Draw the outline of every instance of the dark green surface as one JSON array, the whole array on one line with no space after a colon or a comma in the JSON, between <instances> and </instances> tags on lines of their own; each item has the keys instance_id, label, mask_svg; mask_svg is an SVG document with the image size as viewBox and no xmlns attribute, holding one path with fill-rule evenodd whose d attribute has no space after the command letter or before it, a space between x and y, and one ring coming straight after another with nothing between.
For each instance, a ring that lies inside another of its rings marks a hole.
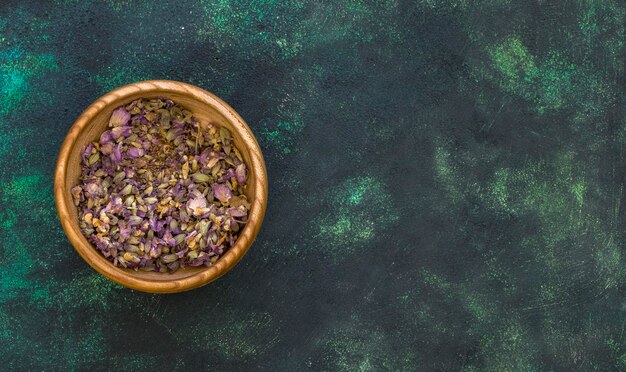
<instances>
[{"instance_id":1,"label":"dark green surface","mask_svg":"<svg viewBox=\"0 0 626 372\"><path fill-rule=\"evenodd\" d=\"M349 1L100 1L58 0L54 2L2 1L0 16L0 369L85 369L90 367L159 370L237 369L298 370L626 370L626 244L625 156L626 125L624 64L625 8L623 1ZM262 232L244 260L230 273L209 286L183 294L160 297L123 289L95 273L76 255L59 226L52 191L54 165L60 144L74 119L95 99L117 86L145 79L174 79L198 85L228 101L247 121L262 144L270 179L269 205Z\"/></svg>"}]
</instances>

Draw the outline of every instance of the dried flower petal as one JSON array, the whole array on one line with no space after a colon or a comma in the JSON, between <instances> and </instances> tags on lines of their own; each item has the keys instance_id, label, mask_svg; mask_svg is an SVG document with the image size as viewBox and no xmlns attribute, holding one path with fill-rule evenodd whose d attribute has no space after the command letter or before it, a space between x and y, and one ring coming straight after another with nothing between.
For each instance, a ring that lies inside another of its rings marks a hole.
<instances>
[{"instance_id":1,"label":"dried flower petal","mask_svg":"<svg viewBox=\"0 0 626 372\"><path fill-rule=\"evenodd\" d=\"M111 130L111 136L113 139L117 139L120 137L127 137L131 135L132 131L132 127L130 126L119 126L121 127L116 127Z\"/></svg>"},{"instance_id":2,"label":"dried flower petal","mask_svg":"<svg viewBox=\"0 0 626 372\"><path fill-rule=\"evenodd\" d=\"M235 208L233 207L228 209L228 214L233 217L243 217L247 216L247 212L246 208L242 207Z\"/></svg>"},{"instance_id":3,"label":"dried flower petal","mask_svg":"<svg viewBox=\"0 0 626 372\"><path fill-rule=\"evenodd\" d=\"M190 213L194 215L195 216L199 216L203 214L207 206L207 201L203 194L197 194L194 198L189 200L187 207L189 209Z\"/></svg>"},{"instance_id":4,"label":"dried flower petal","mask_svg":"<svg viewBox=\"0 0 626 372\"><path fill-rule=\"evenodd\" d=\"M213 185L213 192L216 198L220 201L224 203L228 202L228 201L232 196L232 191L226 186L222 184L217 184Z\"/></svg>"},{"instance_id":5,"label":"dried flower petal","mask_svg":"<svg viewBox=\"0 0 626 372\"><path fill-rule=\"evenodd\" d=\"M122 160L121 147L121 143L119 143L114 149L110 157L113 163L113 164L117 166L121 161Z\"/></svg>"},{"instance_id":6,"label":"dried flower petal","mask_svg":"<svg viewBox=\"0 0 626 372\"><path fill-rule=\"evenodd\" d=\"M209 168L211 168L215 166L220 159L218 157L214 157L210 159L206 165Z\"/></svg>"},{"instance_id":7,"label":"dried flower petal","mask_svg":"<svg viewBox=\"0 0 626 372\"><path fill-rule=\"evenodd\" d=\"M123 126L127 125L130 120L130 113L128 113L124 107L120 107L113 111L113 112L109 121L109 126L112 127L116 127Z\"/></svg>"},{"instance_id":8,"label":"dried flower petal","mask_svg":"<svg viewBox=\"0 0 626 372\"><path fill-rule=\"evenodd\" d=\"M105 155L110 155L113 151L115 147L115 146L113 143L109 142L105 143L100 147L100 149L101 153Z\"/></svg>"},{"instance_id":9,"label":"dried flower petal","mask_svg":"<svg viewBox=\"0 0 626 372\"><path fill-rule=\"evenodd\" d=\"M128 151L128 156L134 159L138 158L144 155L145 154L145 150L143 148L131 147Z\"/></svg>"},{"instance_id":10,"label":"dried flower petal","mask_svg":"<svg viewBox=\"0 0 626 372\"><path fill-rule=\"evenodd\" d=\"M101 134L99 142L101 146L102 145L112 142L112 135L110 130L107 130Z\"/></svg>"},{"instance_id":11,"label":"dried flower petal","mask_svg":"<svg viewBox=\"0 0 626 372\"><path fill-rule=\"evenodd\" d=\"M71 190L71 194L72 194L75 205L78 206L81 199L82 193L82 188L79 186L74 186Z\"/></svg>"},{"instance_id":12,"label":"dried flower petal","mask_svg":"<svg viewBox=\"0 0 626 372\"><path fill-rule=\"evenodd\" d=\"M241 163L236 168L236 178L239 184L245 184L247 179L247 170L245 164Z\"/></svg>"}]
</instances>

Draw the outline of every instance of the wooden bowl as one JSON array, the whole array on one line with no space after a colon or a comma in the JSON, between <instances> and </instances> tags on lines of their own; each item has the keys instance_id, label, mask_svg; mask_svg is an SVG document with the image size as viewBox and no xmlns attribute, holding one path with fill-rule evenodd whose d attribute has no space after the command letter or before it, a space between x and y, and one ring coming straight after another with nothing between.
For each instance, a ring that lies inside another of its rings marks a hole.
<instances>
[{"instance_id":1,"label":"wooden bowl","mask_svg":"<svg viewBox=\"0 0 626 372\"><path fill-rule=\"evenodd\" d=\"M241 117L229 106L211 93L192 85L173 81L156 80L136 83L119 88L103 96L87 108L78 118L71 128L62 145L56 166L54 190L57 208L62 225L71 243L86 262L101 274L118 283L130 288L142 291L156 293L166 293L179 292L199 287L216 279L231 269L245 254L255 238L261 225L266 208L268 184L265 165L260 148L251 130ZM248 168L248 186L246 194L251 204L248 221L235 244L211 266L198 268L187 267L172 273L145 272L116 267L99 253L80 232L77 209L73 203L71 188L78 184L81 167L80 152L84 145L96 140L106 129L112 111L119 106L127 104L138 98L155 98L157 97L168 98L190 110L199 121L206 122L211 121L230 130L233 136L235 145L240 151Z\"/></svg>"}]
</instances>

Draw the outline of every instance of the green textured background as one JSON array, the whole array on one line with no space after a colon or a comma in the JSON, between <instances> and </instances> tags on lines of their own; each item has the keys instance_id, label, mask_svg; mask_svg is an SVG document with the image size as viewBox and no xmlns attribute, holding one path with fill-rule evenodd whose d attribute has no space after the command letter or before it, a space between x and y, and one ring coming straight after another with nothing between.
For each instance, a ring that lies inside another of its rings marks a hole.
<instances>
[{"instance_id":1,"label":"green textured background","mask_svg":"<svg viewBox=\"0 0 626 372\"><path fill-rule=\"evenodd\" d=\"M0 369L60 370L88 368L162 370L417 370L626 370L626 203L624 199L626 122L624 73L626 6L623 1L392 0L282 1L169 1L60 0L54 1L1 1L0 22ZM80 112L105 92L124 84L147 79L172 79L192 83L213 92L231 104L247 121L262 144L270 179L269 207L261 234L243 261L225 277L201 289L168 297L129 291L99 276L78 257L66 239L56 216L52 187L55 159L65 134Z\"/></svg>"}]
</instances>

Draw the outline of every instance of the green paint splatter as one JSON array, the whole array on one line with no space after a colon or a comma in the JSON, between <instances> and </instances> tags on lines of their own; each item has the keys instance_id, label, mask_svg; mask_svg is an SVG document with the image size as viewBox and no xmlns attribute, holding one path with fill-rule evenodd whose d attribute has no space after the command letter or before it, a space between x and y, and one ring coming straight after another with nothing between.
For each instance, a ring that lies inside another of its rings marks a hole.
<instances>
[{"instance_id":1,"label":"green paint splatter","mask_svg":"<svg viewBox=\"0 0 626 372\"><path fill-rule=\"evenodd\" d=\"M89 272L76 274L70 282L59 288L54 300L57 305L64 308L72 308L77 309L86 307L95 308L99 310L109 310L116 296L121 300L119 290L124 288L100 274L89 271Z\"/></svg>"},{"instance_id":2,"label":"green paint splatter","mask_svg":"<svg viewBox=\"0 0 626 372\"><path fill-rule=\"evenodd\" d=\"M200 3L204 11L204 17L206 21L199 26L197 34L200 40L209 39L221 50L228 49L234 44L249 43L255 45L255 49L273 53L289 58L296 55L300 52L301 44L290 36L291 30L295 25L284 21L284 19L298 13L303 7L302 1L296 0L285 1L263 0L252 1L246 5L224 0L214 1L202 0Z\"/></svg>"},{"instance_id":3,"label":"green paint splatter","mask_svg":"<svg viewBox=\"0 0 626 372\"><path fill-rule=\"evenodd\" d=\"M150 75L141 71L136 67L120 66L114 64L103 68L98 74L87 77L89 81L96 83L101 87L103 92L107 92L122 86L140 81L151 79Z\"/></svg>"},{"instance_id":4,"label":"green paint splatter","mask_svg":"<svg viewBox=\"0 0 626 372\"><path fill-rule=\"evenodd\" d=\"M317 349L321 354L320 362L321 366L316 365L311 362L311 366L315 369L342 371L360 371L397 370L412 370L415 366L414 356L412 352L404 350L391 349L387 334L381 329L363 321L358 316L354 316L349 320L334 326L325 333L317 342Z\"/></svg>"},{"instance_id":5,"label":"green paint splatter","mask_svg":"<svg viewBox=\"0 0 626 372\"><path fill-rule=\"evenodd\" d=\"M420 273L421 279L426 285L430 286L442 291L446 291L449 290L452 284L442 276L436 273L426 269L422 269Z\"/></svg>"},{"instance_id":6,"label":"green paint splatter","mask_svg":"<svg viewBox=\"0 0 626 372\"><path fill-rule=\"evenodd\" d=\"M376 2L360 1L328 3L311 5L301 0L278 1L272 0L257 0L245 4L223 0L202 0L200 3L204 11L205 22L199 26L197 35L200 40L210 39L222 53L237 44L251 55L269 55L278 59L290 59L302 55L306 50L335 42L348 40L353 43L369 43L382 36L392 40L398 40L399 31L393 22L383 22L383 20L393 20L398 15L399 7L396 1L390 0Z\"/></svg>"},{"instance_id":7,"label":"green paint splatter","mask_svg":"<svg viewBox=\"0 0 626 372\"><path fill-rule=\"evenodd\" d=\"M536 66L535 58L517 36L512 36L489 49L489 53L495 70L499 73L498 82L503 90L509 93L521 95L525 99L536 102L538 112L542 113L548 110L555 110L561 108L565 102L565 97L572 89L572 75L576 74L576 65L563 61L557 53L552 53L541 67Z\"/></svg>"},{"instance_id":8,"label":"green paint splatter","mask_svg":"<svg viewBox=\"0 0 626 372\"><path fill-rule=\"evenodd\" d=\"M82 326L75 337L67 337L67 330L63 327L56 328L52 336L57 342L54 343L51 352L60 357L56 360L63 360L67 363L64 367L70 370L78 369L82 366L89 365L101 365L109 360L110 356L105 352L106 348L106 340L104 336L104 327L108 327L99 315L92 314L89 323Z\"/></svg>"},{"instance_id":9,"label":"green paint splatter","mask_svg":"<svg viewBox=\"0 0 626 372\"><path fill-rule=\"evenodd\" d=\"M34 264L31 253L27 245L13 233L2 230L0 235L5 246L3 255L1 259L0 274L1 279L0 284L0 302L19 297L25 293L32 293L35 284L29 275Z\"/></svg>"},{"instance_id":10,"label":"green paint splatter","mask_svg":"<svg viewBox=\"0 0 626 372\"><path fill-rule=\"evenodd\" d=\"M276 124L264 126L261 132L262 139L265 145L274 149L285 155L291 154L295 150L294 146L295 140L301 133L304 128L304 123L297 121L290 122L286 121L278 121Z\"/></svg>"},{"instance_id":11,"label":"green paint splatter","mask_svg":"<svg viewBox=\"0 0 626 372\"><path fill-rule=\"evenodd\" d=\"M8 49L0 50L0 94L3 98L3 104L0 108L0 115L5 115L10 112L14 111L24 104L30 105L25 99L29 93L30 85L29 80L34 77L39 78L49 71L53 71L58 69L55 56L48 54L29 54L21 48L13 48Z\"/></svg>"},{"instance_id":12,"label":"green paint splatter","mask_svg":"<svg viewBox=\"0 0 626 372\"><path fill-rule=\"evenodd\" d=\"M508 213L515 214L536 213L542 222L542 226L546 229L544 236L548 239L547 243L553 246L570 236L580 229L586 218L581 215L586 187L585 181L577 169L573 152L561 153L552 163L542 162L531 163L522 169L514 170L505 168L497 170L488 190L488 194L481 196L489 204Z\"/></svg>"},{"instance_id":13,"label":"green paint splatter","mask_svg":"<svg viewBox=\"0 0 626 372\"><path fill-rule=\"evenodd\" d=\"M374 233L374 222L370 220L366 220L362 221L355 218L351 218L346 215L341 215L337 221L329 222L321 225L319 235L329 237L336 241L341 240L344 238L348 238L347 242L351 243L367 241L373 237Z\"/></svg>"},{"instance_id":14,"label":"green paint splatter","mask_svg":"<svg viewBox=\"0 0 626 372\"><path fill-rule=\"evenodd\" d=\"M335 251L333 255L337 258L341 257L374 238L379 233L383 233L398 221L399 217L393 207L392 197L387 191L382 181L370 176L364 176L346 180L340 185L328 192L328 199L333 209L333 213L324 215L317 219L315 223L318 229L316 237L320 243Z\"/></svg>"},{"instance_id":15,"label":"green paint splatter","mask_svg":"<svg viewBox=\"0 0 626 372\"><path fill-rule=\"evenodd\" d=\"M434 163L436 180L441 183L450 199L454 202L461 201L462 197L457 181L459 179L457 170L454 164L450 160L450 153L442 146L436 146L434 154Z\"/></svg>"},{"instance_id":16,"label":"green paint splatter","mask_svg":"<svg viewBox=\"0 0 626 372\"><path fill-rule=\"evenodd\" d=\"M531 336L518 321L510 320L494 333L483 336L481 340L480 350L480 354L485 364L485 369L492 371L534 371L538 370L538 366L536 362L539 352L538 347Z\"/></svg>"},{"instance_id":17,"label":"green paint splatter","mask_svg":"<svg viewBox=\"0 0 626 372\"><path fill-rule=\"evenodd\" d=\"M582 207L584 202L584 198L585 192L587 188L586 184L582 181L578 181L578 182L573 183L571 187L571 192L574 196L579 206Z\"/></svg>"},{"instance_id":18,"label":"green paint splatter","mask_svg":"<svg viewBox=\"0 0 626 372\"><path fill-rule=\"evenodd\" d=\"M231 309L227 318L214 323L211 332L207 332L203 324L197 325L198 323L194 321L195 326L191 326L191 344L198 350L209 350L217 353L229 360L243 360L261 354L275 344L278 340L278 329L276 324L269 313L242 313ZM190 333L186 331L179 336L188 341Z\"/></svg>"},{"instance_id":19,"label":"green paint splatter","mask_svg":"<svg viewBox=\"0 0 626 372\"><path fill-rule=\"evenodd\" d=\"M519 35L512 35L496 43L487 45L485 49L490 63L475 67L473 72L476 79L496 84L504 93L519 97L531 103L537 113L542 114L568 108L576 108L578 111L575 119L577 123L591 117L599 117L616 99L615 87L611 86L609 77L585 61L574 63L574 59L569 51L555 49L544 52L542 56L532 54ZM484 44L479 37L477 43ZM489 100L492 98L483 97L482 100Z\"/></svg>"},{"instance_id":20,"label":"green paint splatter","mask_svg":"<svg viewBox=\"0 0 626 372\"><path fill-rule=\"evenodd\" d=\"M626 9L616 1L577 1L575 5L577 9L578 21L578 26L577 33L572 35L572 39L585 46L580 50L592 51L597 53L599 48L604 55L609 64L620 71L623 71L624 65L623 57L626 35L624 19L626 18ZM611 37L606 37L606 35L611 35Z\"/></svg>"},{"instance_id":21,"label":"green paint splatter","mask_svg":"<svg viewBox=\"0 0 626 372\"><path fill-rule=\"evenodd\" d=\"M54 197L51 191L47 187L47 181L42 173L32 170L31 174L16 177L11 181L5 184L1 184L2 198L4 205L8 205L13 204L22 210L22 213L30 213L31 219L48 218L53 218L56 214L54 208Z\"/></svg>"},{"instance_id":22,"label":"green paint splatter","mask_svg":"<svg viewBox=\"0 0 626 372\"><path fill-rule=\"evenodd\" d=\"M33 302L49 298L49 294L42 282L31 276L34 268L46 268L55 258L55 254L43 254L31 247L45 247L47 242L54 241L60 234L56 222L56 213L54 207L54 199L43 175L35 171L28 175L16 177L8 182L0 183L0 199L4 207L0 215L0 239L5 243L1 252L0 261L0 275L3 279L0 283L0 299L4 300L22 296L29 296ZM28 228L36 224L47 235L33 234ZM17 230L13 227L17 220L26 228Z\"/></svg>"}]
</instances>

